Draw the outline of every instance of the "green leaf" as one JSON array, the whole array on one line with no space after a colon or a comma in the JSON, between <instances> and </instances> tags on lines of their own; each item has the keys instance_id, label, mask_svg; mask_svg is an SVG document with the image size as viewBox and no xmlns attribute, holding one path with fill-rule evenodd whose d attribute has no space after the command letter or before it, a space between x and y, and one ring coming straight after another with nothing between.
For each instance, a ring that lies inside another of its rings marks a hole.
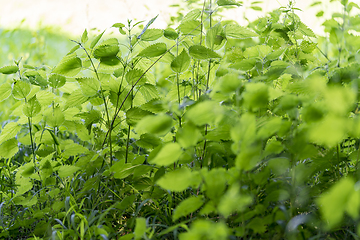
<instances>
[{"instance_id":1,"label":"green leaf","mask_svg":"<svg viewBox=\"0 0 360 240\"><path fill-rule=\"evenodd\" d=\"M281 175L285 173L289 170L290 164L290 163L289 159L282 157L278 157L280 158L273 158L268 161L268 165L272 172L277 175Z\"/></svg>"},{"instance_id":2,"label":"green leaf","mask_svg":"<svg viewBox=\"0 0 360 240\"><path fill-rule=\"evenodd\" d=\"M328 147L333 147L340 143L347 135L347 128L348 122L346 118L342 118L335 116L327 116L322 120L312 124L309 128L309 140L315 143L327 146Z\"/></svg>"},{"instance_id":3,"label":"green leaf","mask_svg":"<svg viewBox=\"0 0 360 240\"><path fill-rule=\"evenodd\" d=\"M136 168L137 167L131 164L132 163L128 163L124 164L123 162L117 162L117 163L113 165L110 169L110 171L114 173L114 178L121 179L123 179L127 177L133 173Z\"/></svg>"},{"instance_id":4,"label":"green leaf","mask_svg":"<svg viewBox=\"0 0 360 240\"><path fill-rule=\"evenodd\" d=\"M180 203L176 208L174 211L172 218L173 218L173 221L175 221L182 217L184 217L194 212L200 208L203 204L204 202L204 198L201 194L200 196L192 196L180 202Z\"/></svg>"},{"instance_id":5,"label":"green leaf","mask_svg":"<svg viewBox=\"0 0 360 240\"><path fill-rule=\"evenodd\" d=\"M153 41L158 39L164 35L164 31L161 29L147 29L143 35L141 35L141 40L146 41Z\"/></svg>"},{"instance_id":6,"label":"green leaf","mask_svg":"<svg viewBox=\"0 0 360 240\"><path fill-rule=\"evenodd\" d=\"M234 0L217 0L217 2L215 2L219 5L217 6L229 6L233 5L237 6L241 6L242 5Z\"/></svg>"},{"instance_id":7,"label":"green leaf","mask_svg":"<svg viewBox=\"0 0 360 240\"><path fill-rule=\"evenodd\" d=\"M15 138L10 138L12 139L7 140L0 145L0 157L3 158L8 159L12 157L19 151L18 142Z\"/></svg>"},{"instance_id":8,"label":"green leaf","mask_svg":"<svg viewBox=\"0 0 360 240\"><path fill-rule=\"evenodd\" d=\"M100 84L98 80L94 78L80 77L82 78L76 78L76 79L80 85L83 95L87 97L91 97L97 94L100 88Z\"/></svg>"},{"instance_id":9,"label":"green leaf","mask_svg":"<svg viewBox=\"0 0 360 240\"><path fill-rule=\"evenodd\" d=\"M199 9L194 9L192 10L186 14L182 20L182 21L195 20L199 17L201 16L201 10Z\"/></svg>"},{"instance_id":10,"label":"green leaf","mask_svg":"<svg viewBox=\"0 0 360 240\"><path fill-rule=\"evenodd\" d=\"M10 65L12 66L5 66L0 68L0 73L5 74L15 74L19 70L18 66L14 65Z\"/></svg>"},{"instance_id":11,"label":"green leaf","mask_svg":"<svg viewBox=\"0 0 360 240\"><path fill-rule=\"evenodd\" d=\"M238 25L237 23L230 23L225 26L225 33L226 37L241 39L256 37L260 36L259 35L251 30L248 29Z\"/></svg>"},{"instance_id":12,"label":"green leaf","mask_svg":"<svg viewBox=\"0 0 360 240\"><path fill-rule=\"evenodd\" d=\"M222 197L218 205L218 209L220 214L222 214L225 218L229 217L231 213L237 212L241 212L245 210L252 202L252 197L244 194L241 194L239 190L240 190L241 187L237 184L233 184L226 192Z\"/></svg>"},{"instance_id":13,"label":"green leaf","mask_svg":"<svg viewBox=\"0 0 360 240\"><path fill-rule=\"evenodd\" d=\"M71 54L64 57L57 66L53 69L53 73L54 73L70 77L72 77L78 74L80 71L82 67L82 63L80 58L76 56L75 52L74 54Z\"/></svg>"},{"instance_id":14,"label":"green leaf","mask_svg":"<svg viewBox=\"0 0 360 240\"><path fill-rule=\"evenodd\" d=\"M207 124L213 124L217 121L220 121L222 117L222 109L218 102L212 101L205 101L197 104L193 106L186 112L184 117L189 120L193 123L199 126Z\"/></svg>"},{"instance_id":15,"label":"green leaf","mask_svg":"<svg viewBox=\"0 0 360 240\"><path fill-rule=\"evenodd\" d=\"M223 28L222 28L221 24L217 24L207 31L206 36L206 45L211 49L215 49L213 48L219 49L220 45L221 46L225 39L225 36L223 32Z\"/></svg>"},{"instance_id":16,"label":"green leaf","mask_svg":"<svg viewBox=\"0 0 360 240\"><path fill-rule=\"evenodd\" d=\"M49 160L46 160L44 164L41 167L41 177L44 179L50 177L53 172L53 169L51 164Z\"/></svg>"},{"instance_id":17,"label":"green leaf","mask_svg":"<svg viewBox=\"0 0 360 240\"><path fill-rule=\"evenodd\" d=\"M66 81L66 77L58 74L51 74L48 81L50 86L54 88L59 88L63 86L64 84L65 86Z\"/></svg>"},{"instance_id":18,"label":"green leaf","mask_svg":"<svg viewBox=\"0 0 360 240\"><path fill-rule=\"evenodd\" d=\"M190 147L195 146L202 137L200 130L195 126L191 124L183 124L176 134L176 139L179 144L185 149Z\"/></svg>"},{"instance_id":19,"label":"green leaf","mask_svg":"<svg viewBox=\"0 0 360 240\"><path fill-rule=\"evenodd\" d=\"M20 178L16 178L16 180L15 182L18 187L17 186L17 190L15 196L20 196L27 192L28 191L32 189L33 185L30 178L22 177ZM32 167L32 171L30 175L34 172L34 168L32 163L30 167L31 169Z\"/></svg>"},{"instance_id":20,"label":"green leaf","mask_svg":"<svg viewBox=\"0 0 360 240\"><path fill-rule=\"evenodd\" d=\"M131 126L135 126L140 120L149 115L153 115L153 113L152 112L141 109L138 107L133 107L135 108L130 108L126 113L126 120L127 124Z\"/></svg>"},{"instance_id":21,"label":"green leaf","mask_svg":"<svg viewBox=\"0 0 360 240\"><path fill-rule=\"evenodd\" d=\"M37 99L35 94L33 97L29 99L25 105L23 107L23 112L27 117L31 118L37 115L41 110L41 105Z\"/></svg>"},{"instance_id":22,"label":"green leaf","mask_svg":"<svg viewBox=\"0 0 360 240\"><path fill-rule=\"evenodd\" d=\"M30 84L26 82L19 80L15 80L12 87L12 94L15 99L19 99L19 100L27 97L30 92L31 88Z\"/></svg>"},{"instance_id":23,"label":"green leaf","mask_svg":"<svg viewBox=\"0 0 360 240\"><path fill-rule=\"evenodd\" d=\"M316 38L316 36L314 32L302 22L299 22L298 27L299 31L305 35L305 36L312 37Z\"/></svg>"},{"instance_id":24,"label":"green leaf","mask_svg":"<svg viewBox=\"0 0 360 240\"><path fill-rule=\"evenodd\" d=\"M136 222L134 231L135 239L136 240L142 239L144 234L145 234L146 230L146 219L142 217L138 218L136 218Z\"/></svg>"},{"instance_id":25,"label":"green leaf","mask_svg":"<svg viewBox=\"0 0 360 240\"><path fill-rule=\"evenodd\" d=\"M226 188L226 180L225 173L226 173L225 169L221 168L215 168L210 171L206 172L203 173L204 176L206 189L205 190L206 196L215 201L218 201L223 195Z\"/></svg>"},{"instance_id":26,"label":"green leaf","mask_svg":"<svg viewBox=\"0 0 360 240\"><path fill-rule=\"evenodd\" d=\"M140 120L136 126L135 129L137 133L147 133L163 135L169 132L171 128L173 125L173 121L171 117L165 114L158 114L160 115L151 116L147 116Z\"/></svg>"},{"instance_id":27,"label":"green leaf","mask_svg":"<svg viewBox=\"0 0 360 240\"><path fill-rule=\"evenodd\" d=\"M354 187L355 183L353 179L349 178L342 178L341 180L331 187L328 191L324 193L318 198L317 203L320 209L321 214L324 220L327 224L330 229L336 227L342 220L349 200L354 191Z\"/></svg>"},{"instance_id":28,"label":"green leaf","mask_svg":"<svg viewBox=\"0 0 360 240\"><path fill-rule=\"evenodd\" d=\"M61 166L57 169L59 177L62 178L70 177L71 176L76 172L80 170L81 168L76 166L70 165L65 165Z\"/></svg>"},{"instance_id":29,"label":"green leaf","mask_svg":"<svg viewBox=\"0 0 360 240\"><path fill-rule=\"evenodd\" d=\"M67 158L71 156L77 156L81 154L86 154L89 150L85 147L79 144L74 142L71 140L65 140L65 142L61 143L61 146L64 150L62 154L63 157Z\"/></svg>"},{"instance_id":30,"label":"green leaf","mask_svg":"<svg viewBox=\"0 0 360 240\"><path fill-rule=\"evenodd\" d=\"M181 168L167 173L163 176L156 182L161 188L172 191L179 192L186 190L187 188L191 186L193 182L192 177L193 176L191 171L187 168Z\"/></svg>"},{"instance_id":31,"label":"green leaf","mask_svg":"<svg viewBox=\"0 0 360 240\"><path fill-rule=\"evenodd\" d=\"M172 40L176 40L178 38L178 34L174 29L170 28L166 28L164 31L164 35L167 39Z\"/></svg>"},{"instance_id":32,"label":"green leaf","mask_svg":"<svg viewBox=\"0 0 360 240\"><path fill-rule=\"evenodd\" d=\"M93 53L94 57L98 59L103 58L115 57L118 53L120 50L118 44L118 42L114 42L116 43L108 44L102 43L102 44L95 48Z\"/></svg>"},{"instance_id":33,"label":"green leaf","mask_svg":"<svg viewBox=\"0 0 360 240\"><path fill-rule=\"evenodd\" d=\"M18 123L14 122L9 122L2 130L0 136L0 144L1 144L7 140L15 137L19 131L20 131L21 127Z\"/></svg>"},{"instance_id":34,"label":"green leaf","mask_svg":"<svg viewBox=\"0 0 360 240\"><path fill-rule=\"evenodd\" d=\"M255 58L251 58L249 59L245 59L234 63L229 66L231 68L244 71L248 71L254 68L256 63L256 59Z\"/></svg>"},{"instance_id":35,"label":"green leaf","mask_svg":"<svg viewBox=\"0 0 360 240\"><path fill-rule=\"evenodd\" d=\"M266 107L268 103L269 97L268 86L263 83L250 83L246 85L246 90L243 94L244 104L247 108L252 110L255 111L259 109L260 108Z\"/></svg>"},{"instance_id":36,"label":"green leaf","mask_svg":"<svg viewBox=\"0 0 360 240\"><path fill-rule=\"evenodd\" d=\"M144 71L136 68L130 70L126 73L125 78L129 84L134 85L139 79L138 85L144 84L146 82L146 78L144 74Z\"/></svg>"},{"instance_id":37,"label":"green leaf","mask_svg":"<svg viewBox=\"0 0 360 240\"><path fill-rule=\"evenodd\" d=\"M84 95L81 90L82 89L78 89L74 91L73 91L67 99L64 109L66 109L70 107L78 106L87 101L88 99L88 97L84 96Z\"/></svg>"},{"instance_id":38,"label":"green leaf","mask_svg":"<svg viewBox=\"0 0 360 240\"><path fill-rule=\"evenodd\" d=\"M0 102L6 99L10 96L12 92L12 88L11 83L7 82L3 84L0 87Z\"/></svg>"},{"instance_id":39,"label":"green leaf","mask_svg":"<svg viewBox=\"0 0 360 240\"><path fill-rule=\"evenodd\" d=\"M174 163L178 160L182 153L182 151L180 145L177 143L167 143L167 144L163 146L156 156L151 161L152 164L155 164L161 166L167 166Z\"/></svg>"},{"instance_id":40,"label":"green leaf","mask_svg":"<svg viewBox=\"0 0 360 240\"><path fill-rule=\"evenodd\" d=\"M181 53L176 57L174 59L171 63L171 68L174 72L179 73L183 72L187 70L190 64L190 58L185 49L183 49Z\"/></svg>"},{"instance_id":41,"label":"green leaf","mask_svg":"<svg viewBox=\"0 0 360 240\"><path fill-rule=\"evenodd\" d=\"M201 32L201 22L197 20L189 20L185 21L182 21L180 25L179 26L180 31L185 35L199 35Z\"/></svg>"},{"instance_id":42,"label":"green leaf","mask_svg":"<svg viewBox=\"0 0 360 240\"><path fill-rule=\"evenodd\" d=\"M272 52L272 48L270 46L266 45L258 45L250 47L249 47L244 51L243 56L247 58L260 58L262 59L270 53Z\"/></svg>"},{"instance_id":43,"label":"green leaf","mask_svg":"<svg viewBox=\"0 0 360 240\"><path fill-rule=\"evenodd\" d=\"M144 33L145 34L147 31L149 26L157 19L158 15L156 16L149 21L144 28L137 38L140 39Z\"/></svg>"},{"instance_id":44,"label":"green leaf","mask_svg":"<svg viewBox=\"0 0 360 240\"><path fill-rule=\"evenodd\" d=\"M158 43L151 45L143 50L137 55L140 57L149 57L147 58L155 57L159 56L163 54L167 51L167 47L165 43Z\"/></svg>"},{"instance_id":45,"label":"green leaf","mask_svg":"<svg viewBox=\"0 0 360 240\"><path fill-rule=\"evenodd\" d=\"M189 48L189 52L190 56L196 59L202 60L206 59L215 58L221 58L221 56L212 50L208 48L201 45L194 45L190 47Z\"/></svg>"},{"instance_id":46,"label":"green leaf","mask_svg":"<svg viewBox=\"0 0 360 240\"><path fill-rule=\"evenodd\" d=\"M95 46L99 41L105 32L104 30L102 33L96 36L93 40L90 45L90 49L93 49Z\"/></svg>"},{"instance_id":47,"label":"green leaf","mask_svg":"<svg viewBox=\"0 0 360 240\"><path fill-rule=\"evenodd\" d=\"M51 127L57 127L61 126L65 119L64 115L60 107L61 106L58 106L54 107L53 111L46 115L46 123Z\"/></svg>"},{"instance_id":48,"label":"green leaf","mask_svg":"<svg viewBox=\"0 0 360 240\"><path fill-rule=\"evenodd\" d=\"M88 33L86 29L85 29L81 37L81 41L82 43L86 43L88 40Z\"/></svg>"}]
</instances>

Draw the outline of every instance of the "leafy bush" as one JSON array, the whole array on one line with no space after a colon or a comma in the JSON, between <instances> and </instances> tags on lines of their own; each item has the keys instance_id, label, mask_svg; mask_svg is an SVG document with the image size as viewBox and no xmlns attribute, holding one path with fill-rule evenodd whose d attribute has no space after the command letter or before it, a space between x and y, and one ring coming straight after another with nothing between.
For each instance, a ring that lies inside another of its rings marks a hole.
<instances>
[{"instance_id":1,"label":"leafy bush","mask_svg":"<svg viewBox=\"0 0 360 240\"><path fill-rule=\"evenodd\" d=\"M150 20L140 32L134 33L139 23L117 23L113 25L125 38L105 37L104 33L90 37L86 29L68 53L54 68L30 65L19 60L0 68L0 73L11 76L0 87L0 99L10 106L0 136L1 175L0 184L0 237L10 239L268 239L358 239L360 202L359 171L360 119L358 115L359 89L359 16L352 13L360 7L353 2L341 0L342 11L324 22L326 37L317 36L297 17L292 0L287 7L278 9L244 27L231 20L219 21L216 14L217 9L241 6L233 0L219 0L215 3L206 1L180 18L176 28L158 29L150 28L156 17Z\"/></svg>"}]
</instances>

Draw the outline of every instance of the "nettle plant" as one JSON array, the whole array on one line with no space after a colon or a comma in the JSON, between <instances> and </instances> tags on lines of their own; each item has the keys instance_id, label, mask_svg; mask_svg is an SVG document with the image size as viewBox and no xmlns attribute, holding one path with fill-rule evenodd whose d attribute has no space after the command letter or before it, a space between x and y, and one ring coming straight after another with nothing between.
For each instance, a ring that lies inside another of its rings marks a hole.
<instances>
[{"instance_id":1,"label":"nettle plant","mask_svg":"<svg viewBox=\"0 0 360 240\"><path fill-rule=\"evenodd\" d=\"M141 22L117 23L113 25L125 38L106 37L104 32L90 39L86 30L71 50L55 67L43 66L36 67L20 60L11 65L0 68L0 72L13 77L0 86L0 98L11 113L3 124L0 136L0 237L10 239L67 239L71 238L84 239L289 239L358 238L360 201L358 164L359 156L360 119L358 115L359 89L359 59L360 39L355 33L360 31L360 17L352 13L360 7L353 2L339 1L343 10L324 22L326 37L318 37L297 17L294 2L250 23L246 28L231 20L220 21L216 14L219 9L242 5L232 0L205 1L182 17L175 27L163 29L150 28L156 17L150 20L140 32L134 33ZM251 8L260 11L255 1Z\"/></svg>"}]
</instances>

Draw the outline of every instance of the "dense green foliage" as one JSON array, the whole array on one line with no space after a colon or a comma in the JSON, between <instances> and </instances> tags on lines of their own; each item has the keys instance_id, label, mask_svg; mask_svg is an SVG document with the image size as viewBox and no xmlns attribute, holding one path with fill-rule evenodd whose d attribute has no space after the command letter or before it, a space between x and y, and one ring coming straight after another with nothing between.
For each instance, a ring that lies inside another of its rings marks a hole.
<instances>
[{"instance_id":1,"label":"dense green foliage","mask_svg":"<svg viewBox=\"0 0 360 240\"><path fill-rule=\"evenodd\" d=\"M190 2L192 10L185 15L179 14L165 30L150 28L156 17L144 25L130 21L113 25L124 37L118 38L101 33L92 37L86 30L78 39L71 42L73 48L53 68L45 59L32 63L21 59L0 68L0 73L7 77L0 87L0 98L3 109L0 142L0 238L9 239L296 239L360 239L360 192L359 188L360 126L359 108L360 94L360 15L353 14L360 9L353 1L340 0L342 9L324 22L325 36L317 36L298 17L292 0L287 7L278 9L244 26L229 20L219 21L218 10L242 5L232 0ZM251 8L259 9L255 2Z\"/></svg>"}]
</instances>

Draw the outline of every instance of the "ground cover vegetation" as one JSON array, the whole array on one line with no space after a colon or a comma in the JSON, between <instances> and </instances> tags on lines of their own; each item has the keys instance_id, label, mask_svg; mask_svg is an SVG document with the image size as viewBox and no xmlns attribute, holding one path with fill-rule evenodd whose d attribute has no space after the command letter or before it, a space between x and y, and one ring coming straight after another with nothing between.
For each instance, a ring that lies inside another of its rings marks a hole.
<instances>
[{"instance_id":1,"label":"ground cover vegetation","mask_svg":"<svg viewBox=\"0 0 360 240\"><path fill-rule=\"evenodd\" d=\"M219 19L227 7L242 7L240 3L230 0L188 1L192 11L173 17L167 29L151 28L156 16L147 23L125 22L112 25L124 37L118 38L103 32L93 36L87 30L77 39L73 39L66 55L52 66L46 59L31 62L31 58L20 58L0 68L4 80L0 88L0 98L2 106L0 144L0 239L287 239L360 239L360 192L359 188L360 122L358 103L360 99L360 16L355 14L360 8L354 1L337 1L342 8L329 19L324 20L325 31L323 36L318 36L300 20L293 2L243 26L234 21ZM258 2L253 2L251 9L259 10ZM320 11L317 15L320 20L324 12ZM328 4L314 1L313 5Z\"/></svg>"}]
</instances>

